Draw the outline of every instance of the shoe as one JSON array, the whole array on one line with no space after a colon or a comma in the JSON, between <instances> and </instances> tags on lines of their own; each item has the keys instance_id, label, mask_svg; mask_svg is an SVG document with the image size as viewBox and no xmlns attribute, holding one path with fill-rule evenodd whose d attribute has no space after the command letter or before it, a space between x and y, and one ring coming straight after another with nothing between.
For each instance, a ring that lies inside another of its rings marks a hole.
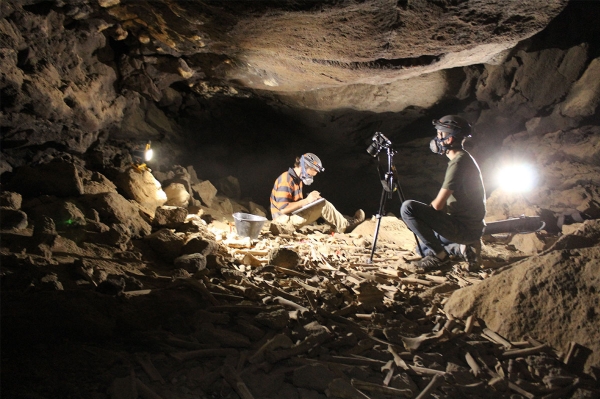
<instances>
[{"instance_id":1,"label":"shoe","mask_svg":"<svg viewBox=\"0 0 600 399\"><path fill-rule=\"evenodd\" d=\"M460 245L460 255L463 260L467 262L469 267L469 271L474 271L480 268L481 262L481 254L482 244L480 239L477 242L465 245Z\"/></svg>"},{"instance_id":2,"label":"shoe","mask_svg":"<svg viewBox=\"0 0 600 399\"><path fill-rule=\"evenodd\" d=\"M360 209L355 212L353 218L348 219L348 226L345 228L344 233L349 233L361 223L365 220L365 215L364 210Z\"/></svg>"},{"instance_id":3,"label":"shoe","mask_svg":"<svg viewBox=\"0 0 600 399\"><path fill-rule=\"evenodd\" d=\"M439 269L451 263L450 257L446 256L443 260L434 255L428 255L423 258L419 260L412 263L411 264L413 271L420 274Z\"/></svg>"},{"instance_id":4,"label":"shoe","mask_svg":"<svg viewBox=\"0 0 600 399\"><path fill-rule=\"evenodd\" d=\"M361 223L365 220L365 215L364 210L360 209L355 212L355 213L353 217L348 219L348 226L345 228L344 233L349 233Z\"/></svg>"}]
</instances>

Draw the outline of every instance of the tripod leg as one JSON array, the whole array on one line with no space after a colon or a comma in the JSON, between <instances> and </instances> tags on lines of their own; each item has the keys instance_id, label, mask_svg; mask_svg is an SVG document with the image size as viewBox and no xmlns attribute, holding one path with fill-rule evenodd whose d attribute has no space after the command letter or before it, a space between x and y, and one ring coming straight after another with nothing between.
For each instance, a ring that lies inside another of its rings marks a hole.
<instances>
[{"instance_id":1,"label":"tripod leg","mask_svg":"<svg viewBox=\"0 0 600 399\"><path fill-rule=\"evenodd\" d=\"M381 221L382 216L385 206L386 199L387 193L385 189L385 187L382 191L382 193L380 201L380 205L378 213L376 217L377 218L377 222L375 231L373 239L373 243L371 252L370 257L368 261L369 264L373 262L373 258L376 247Z\"/></svg>"}]
</instances>

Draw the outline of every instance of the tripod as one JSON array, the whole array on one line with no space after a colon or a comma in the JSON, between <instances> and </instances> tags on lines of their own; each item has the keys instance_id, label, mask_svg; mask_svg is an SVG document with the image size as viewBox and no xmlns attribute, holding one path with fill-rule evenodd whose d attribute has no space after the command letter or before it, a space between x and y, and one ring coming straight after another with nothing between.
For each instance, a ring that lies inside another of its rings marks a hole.
<instances>
[{"instance_id":1,"label":"tripod","mask_svg":"<svg viewBox=\"0 0 600 399\"><path fill-rule=\"evenodd\" d=\"M405 200L401 188L398 182L397 171L395 166L393 163L393 157L396 153L390 146L386 147L387 153L387 170L381 183L382 183L383 187L381 195L380 204L378 212L376 216L377 222L373 240L373 244L370 257L367 263L371 264L373 261L373 257L375 252L381 223L381 219L383 215L387 199L392 199L394 190L398 192L399 198L402 204ZM422 252L417 238L415 234L415 239L419 248L420 252Z\"/></svg>"}]
</instances>

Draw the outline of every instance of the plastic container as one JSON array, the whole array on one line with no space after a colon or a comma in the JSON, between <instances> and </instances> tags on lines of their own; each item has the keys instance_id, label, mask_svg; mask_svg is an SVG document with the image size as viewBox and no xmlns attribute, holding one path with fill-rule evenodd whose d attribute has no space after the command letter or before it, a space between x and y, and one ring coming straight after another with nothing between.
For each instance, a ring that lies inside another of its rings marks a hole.
<instances>
[{"instance_id":1,"label":"plastic container","mask_svg":"<svg viewBox=\"0 0 600 399\"><path fill-rule=\"evenodd\" d=\"M238 236L245 237L249 237L252 239L257 239L260 232L264 224L267 220L266 218L261 216L250 214L238 212L233 214L234 219L237 233Z\"/></svg>"}]
</instances>

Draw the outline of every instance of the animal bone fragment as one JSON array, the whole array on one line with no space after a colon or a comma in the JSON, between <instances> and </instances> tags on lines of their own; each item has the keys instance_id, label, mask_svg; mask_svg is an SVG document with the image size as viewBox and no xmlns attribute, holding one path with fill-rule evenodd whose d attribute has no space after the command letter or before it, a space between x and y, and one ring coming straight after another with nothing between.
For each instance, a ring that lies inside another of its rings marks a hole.
<instances>
[{"instance_id":1,"label":"animal bone fragment","mask_svg":"<svg viewBox=\"0 0 600 399\"><path fill-rule=\"evenodd\" d=\"M436 333L429 333L423 334L417 337L408 337L400 336L401 339L404 345L407 350L417 350L422 344L426 342L438 340L447 335L447 331L444 329L442 329Z\"/></svg>"},{"instance_id":2,"label":"animal bone fragment","mask_svg":"<svg viewBox=\"0 0 600 399\"><path fill-rule=\"evenodd\" d=\"M430 397L432 392L444 382L444 377L439 375L434 375L432 379L422 392L415 398L418 399L426 399Z\"/></svg>"},{"instance_id":3,"label":"animal bone fragment","mask_svg":"<svg viewBox=\"0 0 600 399\"><path fill-rule=\"evenodd\" d=\"M409 389L399 389L393 388L355 379L351 379L352 386L360 390L368 391L390 396L406 397L410 398L413 396L413 392Z\"/></svg>"},{"instance_id":4,"label":"animal bone fragment","mask_svg":"<svg viewBox=\"0 0 600 399\"><path fill-rule=\"evenodd\" d=\"M510 358L523 357L530 355L537 354L541 352L545 351L549 348L547 344L543 344L541 345L529 348L508 350L502 353L500 356L501 359L506 359Z\"/></svg>"},{"instance_id":5,"label":"animal bone fragment","mask_svg":"<svg viewBox=\"0 0 600 399\"><path fill-rule=\"evenodd\" d=\"M222 368L221 373L224 378L235 391L241 399L254 399L254 397L251 393L246 385L237 373L233 367L227 365Z\"/></svg>"},{"instance_id":6,"label":"animal bone fragment","mask_svg":"<svg viewBox=\"0 0 600 399\"><path fill-rule=\"evenodd\" d=\"M264 354L265 352L274 350L279 348L283 348L287 349L292 347L293 343L287 335L283 334L279 334L274 337L268 341L261 347L257 350L255 354L251 356L248 360L251 364L256 364L264 361Z\"/></svg>"}]
</instances>

